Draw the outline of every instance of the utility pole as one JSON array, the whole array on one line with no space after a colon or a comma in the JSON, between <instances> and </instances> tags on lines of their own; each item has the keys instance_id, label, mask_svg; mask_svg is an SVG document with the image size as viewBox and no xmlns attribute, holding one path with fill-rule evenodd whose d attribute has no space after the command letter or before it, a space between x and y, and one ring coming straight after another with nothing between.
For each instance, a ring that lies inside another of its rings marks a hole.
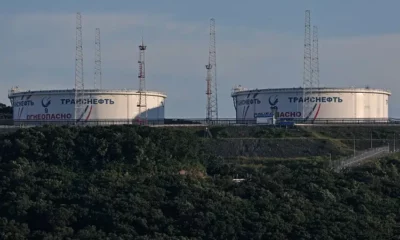
<instances>
[{"instance_id":1,"label":"utility pole","mask_svg":"<svg viewBox=\"0 0 400 240\"><path fill-rule=\"evenodd\" d=\"M396 136L395 138L396 134L394 132L393 137L393 152L396 152L396 146L395 142Z\"/></svg>"},{"instance_id":2,"label":"utility pole","mask_svg":"<svg viewBox=\"0 0 400 240\"><path fill-rule=\"evenodd\" d=\"M356 155L356 140L354 135L354 138L353 144L354 158Z\"/></svg>"},{"instance_id":3,"label":"utility pole","mask_svg":"<svg viewBox=\"0 0 400 240\"><path fill-rule=\"evenodd\" d=\"M372 140L373 142L372 137L372 132L371 130L370 137L371 143L369 144L371 144L370 148L372 149L373 148L373 144Z\"/></svg>"},{"instance_id":4,"label":"utility pole","mask_svg":"<svg viewBox=\"0 0 400 240\"><path fill-rule=\"evenodd\" d=\"M329 155L329 164L332 168L333 165L332 164L332 156L330 152Z\"/></svg>"}]
</instances>

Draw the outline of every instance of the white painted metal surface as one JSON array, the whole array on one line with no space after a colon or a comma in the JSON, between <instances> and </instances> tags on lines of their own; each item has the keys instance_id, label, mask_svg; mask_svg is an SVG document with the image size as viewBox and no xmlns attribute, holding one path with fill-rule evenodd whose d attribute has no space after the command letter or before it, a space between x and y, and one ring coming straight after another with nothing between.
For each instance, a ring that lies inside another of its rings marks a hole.
<instances>
[{"instance_id":1,"label":"white painted metal surface","mask_svg":"<svg viewBox=\"0 0 400 240\"><path fill-rule=\"evenodd\" d=\"M303 99L303 88L263 89L248 90L241 88L234 88L232 94L233 100L236 111L236 119L254 119L259 115L269 114L275 109L277 118L292 118L319 119L342 119L347 118L352 119L381 118L379 119L388 118L388 100L391 93L385 90L365 88L321 88L313 90L313 95L307 99ZM312 108L303 117L302 110L303 101L308 101L312 103Z\"/></svg>"},{"instance_id":2,"label":"white painted metal surface","mask_svg":"<svg viewBox=\"0 0 400 240\"><path fill-rule=\"evenodd\" d=\"M74 116L74 89L62 90L36 91L20 91L16 89L9 90L9 98L13 107L13 120L35 120L39 121L43 120L60 121L73 120ZM82 115L77 117L78 121L99 120L127 120L136 119L139 112L138 106L139 95L136 90L85 90L85 109ZM147 91L147 108L149 120L164 119L164 112L166 95L162 93Z\"/></svg>"}]
</instances>

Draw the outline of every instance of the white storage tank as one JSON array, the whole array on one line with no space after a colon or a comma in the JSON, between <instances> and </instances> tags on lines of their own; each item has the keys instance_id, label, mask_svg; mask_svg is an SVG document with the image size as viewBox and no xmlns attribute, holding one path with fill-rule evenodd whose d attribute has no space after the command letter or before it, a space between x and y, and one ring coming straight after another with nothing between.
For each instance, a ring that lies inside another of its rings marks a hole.
<instances>
[{"instance_id":1,"label":"white storage tank","mask_svg":"<svg viewBox=\"0 0 400 240\"><path fill-rule=\"evenodd\" d=\"M9 90L9 97L13 110L13 118L15 122L20 123L24 121L28 122L37 121L49 122L70 121L91 122L107 120L117 122L115 121L133 120L137 118L140 111L138 106L139 100L139 94L137 90L104 90L92 89L84 90L84 103L81 114L75 118L75 93L74 89L61 90L21 91L16 88ZM164 116L166 95L159 92L146 91L145 95L147 104L147 109L142 108L142 117L147 111L147 117L149 121L163 120Z\"/></svg>"},{"instance_id":2,"label":"white storage tank","mask_svg":"<svg viewBox=\"0 0 400 240\"><path fill-rule=\"evenodd\" d=\"M249 120L256 119L258 115L270 114L275 111L276 118L293 118L310 120L321 119L388 119L388 100L391 93L387 91L379 89L361 88L316 88L311 90L312 93L303 99L303 88L258 89L251 90L235 87L232 92L233 101L236 112L236 119L241 120ZM303 101L307 102L307 109L303 112Z\"/></svg>"}]
</instances>

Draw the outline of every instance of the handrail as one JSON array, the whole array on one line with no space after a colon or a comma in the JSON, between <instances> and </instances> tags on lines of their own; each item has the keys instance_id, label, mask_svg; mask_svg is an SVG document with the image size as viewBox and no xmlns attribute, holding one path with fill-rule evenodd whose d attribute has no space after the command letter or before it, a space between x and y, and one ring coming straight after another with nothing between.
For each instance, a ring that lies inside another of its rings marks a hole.
<instances>
[{"instance_id":1,"label":"handrail","mask_svg":"<svg viewBox=\"0 0 400 240\"><path fill-rule=\"evenodd\" d=\"M28 90L16 89L12 89L8 91L8 96L23 94L45 93L67 93L75 91L75 89L70 89L50 90ZM105 93L103 92L110 93L125 93L134 94L139 92L139 90L131 89L86 89L82 92L89 93ZM164 92L154 91L146 91L147 94L164 95L168 95Z\"/></svg>"},{"instance_id":2,"label":"handrail","mask_svg":"<svg viewBox=\"0 0 400 240\"><path fill-rule=\"evenodd\" d=\"M375 125L400 126L400 119L390 118L386 118L382 119L318 119L311 121L305 121L302 119L292 119L289 121L283 121L279 119L275 125L266 125L270 127L293 126L329 126L344 126L349 125L354 126L361 125ZM202 119L188 119L184 118L180 119L170 119L166 118L156 119L148 118L147 125L198 125L200 124L212 126L266 126L262 124L257 124L256 119L235 119L229 118L225 119L221 118L216 120ZM41 125L46 124L70 124L74 122L74 119L52 120L48 119L38 120L30 120L22 119L18 120L8 119L0 119L0 125L6 125L37 124ZM124 124L135 121L135 119L126 119L99 119L89 120L88 123L95 124Z\"/></svg>"},{"instance_id":3,"label":"handrail","mask_svg":"<svg viewBox=\"0 0 400 240\"><path fill-rule=\"evenodd\" d=\"M386 89L371 88L351 87L336 88L334 87L322 87L318 88L309 88L317 92L349 92L349 93L353 92L357 92L374 93L387 94L391 95L391 91ZM240 88L233 88L234 91L232 91L231 95L239 95L248 93L259 92L294 92L303 91L303 87L283 88L279 88L261 89L255 88L257 89L249 89L242 87Z\"/></svg>"},{"instance_id":4,"label":"handrail","mask_svg":"<svg viewBox=\"0 0 400 240\"><path fill-rule=\"evenodd\" d=\"M385 154L390 153L390 149L388 145L387 146L383 147L374 148L367 150L355 155L356 156L346 157L336 161L330 162L330 168L337 172L338 172L357 163L359 163L377 156L381 154Z\"/></svg>"}]
</instances>

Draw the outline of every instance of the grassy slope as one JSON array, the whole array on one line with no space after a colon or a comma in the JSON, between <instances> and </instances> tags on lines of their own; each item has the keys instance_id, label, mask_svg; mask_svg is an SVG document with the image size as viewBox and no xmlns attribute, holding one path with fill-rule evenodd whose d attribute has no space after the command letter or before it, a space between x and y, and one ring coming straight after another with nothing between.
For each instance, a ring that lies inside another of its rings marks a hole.
<instances>
[{"instance_id":1,"label":"grassy slope","mask_svg":"<svg viewBox=\"0 0 400 240\"><path fill-rule=\"evenodd\" d=\"M354 146L354 138L356 138L355 145L357 151L365 150L371 147L371 135L373 147L385 146L389 144L392 148L394 136L396 136L396 144L400 147L400 141L397 143L400 133L400 127L301 127L288 129L257 126L245 127L211 127L212 139L206 138L203 140L207 149L211 152L224 158L233 159L244 159L248 158L255 159L271 159L322 158L326 158L331 154L334 159L342 156L351 154ZM200 128L190 128L180 131L187 131L192 132L201 137L204 137L204 129Z\"/></svg>"}]
</instances>

